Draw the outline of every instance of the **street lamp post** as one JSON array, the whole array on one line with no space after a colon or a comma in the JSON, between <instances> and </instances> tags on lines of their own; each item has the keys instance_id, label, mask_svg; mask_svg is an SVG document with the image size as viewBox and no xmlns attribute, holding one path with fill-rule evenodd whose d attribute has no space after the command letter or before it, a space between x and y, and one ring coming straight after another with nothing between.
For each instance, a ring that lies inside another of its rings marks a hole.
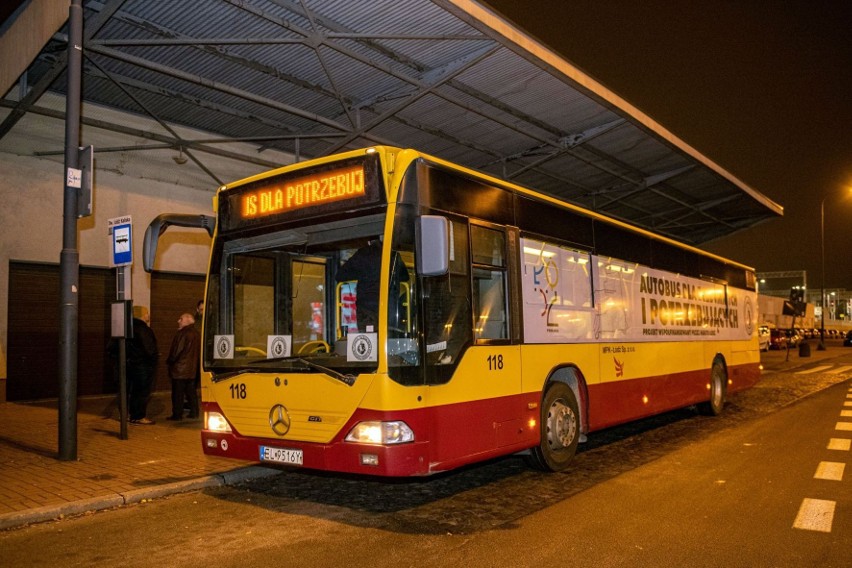
<instances>
[{"instance_id":1,"label":"street lamp post","mask_svg":"<svg viewBox=\"0 0 852 568\"><path fill-rule=\"evenodd\" d=\"M821 284L821 316L820 343L817 350L825 350L824 338L825 336L825 327L824 327L826 307L825 280L825 210L824 208L826 200L829 196L825 196L822 200L820 209L821 215L821 269L822 273ZM847 188L847 195L852 195L852 188Z\"/></svg>"},{"instance_id":2,"label":"street lamp post","mask_svg":"<svg viewBox=\"0 0 852 568\"><path fill-rule=\"evenodd\" d=\"M825 326L824 328L826 307L825 294L825 216L824 207L826 198L823 198L821 202L821 288L821 316L820 339L820 343L817 348L820 351L825 350L824 338L825 336Z\"/></svg>"}]
</instances>

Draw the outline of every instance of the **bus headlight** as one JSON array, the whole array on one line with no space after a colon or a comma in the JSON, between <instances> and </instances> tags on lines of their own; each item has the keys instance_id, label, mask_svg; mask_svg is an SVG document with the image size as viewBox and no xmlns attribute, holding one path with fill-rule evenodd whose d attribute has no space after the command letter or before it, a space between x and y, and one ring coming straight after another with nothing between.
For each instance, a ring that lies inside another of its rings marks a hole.
<instances>
[{"instance_id":1,"label":"bus headlight","mask_svg":"<svg viewBox=\"0 0 852 568\"><path fill-rule=\"evenodd\" d=\"M385 445L400 444L414 441L414 434L410 427L403 421L367 421L356 424L346 437L344 441L368 444Z\"/></svg>"},{"instance_id":2,"label":"bus headlight","mask_svg":"<svg viewBox=\"0 0 852 568\"><path fill-rule=\"evenodd\" d=\"M230 426L224 416L217 412L205 412L205 418L204 422L207 430L225 433L229 433L232 431Z\"/></svg>"}]
</instances>

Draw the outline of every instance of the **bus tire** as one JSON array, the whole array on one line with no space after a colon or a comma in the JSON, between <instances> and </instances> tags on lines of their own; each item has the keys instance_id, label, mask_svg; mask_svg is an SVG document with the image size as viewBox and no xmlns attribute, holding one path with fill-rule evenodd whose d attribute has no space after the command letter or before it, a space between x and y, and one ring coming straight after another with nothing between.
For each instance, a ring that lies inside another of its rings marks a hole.
<instances>
[{"instance_id":1,"label":"bus tire","mask_svg":"<svg viewBox=\"0 0 852 568\"><path fill-rule=\"evenodd\" d=\"M721 360L717 359L712 365L710 377L710 397L708 401L698 405L699 412L704 415L711 416L717 416L722 413L726 399L727 383L727 374L726 369Z\"/></svg>"},{"instance_id":2,"label":"bus tire","mask_svg":"<svg viewBox=\"0 0 852 568\"><path fill-rule=\"evenodd\" d=\"M553 382L547 389L543 398L540 417L540 444L531 450L530 462L536 468L545 471L558 472L567 468L576 452L580 434L580 422L578 405L576 397L572 389L563 382Z\"/></svg>"}]
</instances>

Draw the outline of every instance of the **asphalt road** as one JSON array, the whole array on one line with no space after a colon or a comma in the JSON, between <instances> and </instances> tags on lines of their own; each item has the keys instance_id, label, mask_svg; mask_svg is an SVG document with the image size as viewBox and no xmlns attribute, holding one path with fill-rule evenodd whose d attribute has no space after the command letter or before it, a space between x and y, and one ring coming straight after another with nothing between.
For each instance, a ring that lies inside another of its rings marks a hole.
<instances>
[{"instance_id":1,"label":"asphalt road","mask_svg":"<svg viewBox=\"0 0 852 568\"><path fill-rule=\"evenodd\" d=\"M590 436L569 472L551 476L528 469L521 458L511 457L426 479L387 481L295 471L241 486L178 496L0 534L3 564L10 566L302 566L535 566L564 564L580 566L848 566L852 540L852 471L825 464L849 464L852 451L828 448L833 440L852 439L852 432L837 429L844 410L852 410L852 353L840 359L771 364L760 385L733 398L720 418L703 417L687 409ZM809 515L798 515L804 504L818 504ZM834 503L830 516L824 503Z\"/></svg>"}]
</instances>

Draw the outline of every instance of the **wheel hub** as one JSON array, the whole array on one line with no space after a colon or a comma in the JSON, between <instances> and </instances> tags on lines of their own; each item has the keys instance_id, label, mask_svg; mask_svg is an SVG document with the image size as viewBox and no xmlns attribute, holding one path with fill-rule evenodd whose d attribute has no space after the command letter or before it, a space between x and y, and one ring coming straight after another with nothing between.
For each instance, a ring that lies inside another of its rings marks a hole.
<instances>
[{"instance_id":1,"label":"wheel hub","mask_svg":"<svg viewBox=\"0 0 852 568\"><path fill-rule=\"evenodd\" d=\"M550 448L556 450L568 447L571 445L576 435L576 428L577 422L576 417L572 409L561 400L556 400L551 406L548 413L547 424L547 441Z\"/></svg>"}]
</instances>

